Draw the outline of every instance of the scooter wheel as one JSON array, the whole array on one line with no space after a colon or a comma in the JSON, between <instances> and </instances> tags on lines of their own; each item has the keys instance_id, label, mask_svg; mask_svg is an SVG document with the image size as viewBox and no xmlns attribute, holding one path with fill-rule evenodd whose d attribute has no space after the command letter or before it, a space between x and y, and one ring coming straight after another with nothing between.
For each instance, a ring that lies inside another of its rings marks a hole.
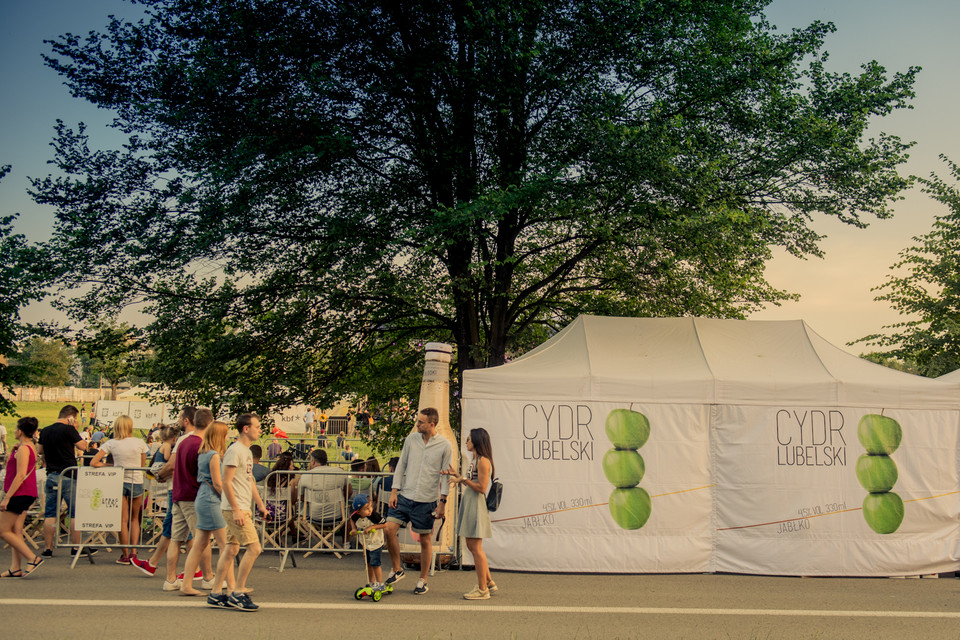
<instances>
[{"instance_id":1,"label":"scooter wheel","mask_svg":"<svg viewBox=\"0 0 960 640\"><path fill-rule=\"evenodd\" d=\"M372 597L375 602L379 602L382 596L382 592L378 590L373 593Z\"/></svg>"},{"instance_id":2,"label":"scooter wheel","mask_svg":"<svg viewBox=\"0 0 960 640\"><path fill-rule=\"evenodd\" d=\"M357 600L361 600L363 596L363 588L360 588L356 590L355 595L355 599Z\"/></svg>"}]
</instances>

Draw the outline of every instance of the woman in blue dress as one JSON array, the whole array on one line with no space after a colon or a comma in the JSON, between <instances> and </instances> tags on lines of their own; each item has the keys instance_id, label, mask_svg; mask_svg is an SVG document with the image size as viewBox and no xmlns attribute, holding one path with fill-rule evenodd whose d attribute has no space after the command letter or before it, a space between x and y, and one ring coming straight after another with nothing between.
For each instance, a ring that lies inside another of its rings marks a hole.
<instances>
[{"instance_id":1,"label":"woman in blue dress","mask_svg":"<svg viewBox=\"0 0 960 640\"><path fill-rule=\"evenodd\" d=\"M193 578L199 565L202 555L209 545L211 537L215 537L221 554L226 547L226 523L221 512L221 496L222 488L221 461L226 448L226 440L229 427L224 422L214 421L204 432L198 460L198 477L200 485L194 505L197 517L196 532L192 547L185 563L184 576L180 589L180 594L186 596L200 596L206 594L193 588ZM212 577L216 588L217 581L224 582L224 576L216 576ZM232 571L231 564L228 571Z\"/></svg>"}]
</instances>

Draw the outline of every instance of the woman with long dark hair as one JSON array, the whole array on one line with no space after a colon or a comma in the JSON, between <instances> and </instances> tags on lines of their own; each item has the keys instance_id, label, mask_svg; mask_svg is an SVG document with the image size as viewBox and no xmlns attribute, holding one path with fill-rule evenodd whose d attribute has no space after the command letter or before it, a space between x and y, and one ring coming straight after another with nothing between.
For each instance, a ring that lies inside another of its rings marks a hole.
<instances>
[{"instance_id":1,"label":"woman with long dark hair","mask_svg":"<svg viewBox=\"0 0 960 640\"><path fill-rule=\"evenodd\" d=\"M458 525L459 535L465 537L467 546L473 558L479 584L471 591L464 594L464 598L470 600L490 599L490 594L498 589L490 574L488 563L482 547L482 538L492 537L492 530L490 518L486 505L486 493L494 476L491 441L488 432L482 428L471 429L465 444L467 451L472 454L472 461L466 476L460 476L451 468L446 473L451 476L451 482L464 486L461 497Z\"/></svg>"},{"instance_id":2,"label":"woman with long dark hair","mask_svg":"<svg viewBox=\"0 0 960 640\"><path fill-rule=\"evenodd\" d=\"M0 577L22 577L30 574L43 563L43 558L34 554L24 540L23 529L27 512L36 500L38 495L36 472L36 463L37 457L33 439L38 427L38 420L33 417L23 417L18 420L15 432L16 444L7 463L4 484L5 497L0 502L0 538L10 546L12 555L10 569L4 572ZM27 563L28 570L25 574L21 569L21 559L31 561Z\"/></svg>"}]
</instances>

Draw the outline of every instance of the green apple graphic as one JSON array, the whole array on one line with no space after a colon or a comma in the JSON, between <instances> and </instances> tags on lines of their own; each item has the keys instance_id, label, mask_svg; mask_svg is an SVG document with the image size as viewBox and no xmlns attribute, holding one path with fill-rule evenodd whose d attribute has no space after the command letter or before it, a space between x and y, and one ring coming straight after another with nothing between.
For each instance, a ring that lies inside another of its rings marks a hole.
<instances>
[{"instance_id":1,"label":"green apple graphic","mask_svg":"<svg viewBox=\"0 0 960 640\"><path fill-rule=\"evenodd\" d=\"M645 464L641 455L635 450L610 449L603 457L603 467L606 477L615 487L622 488L634 487L641 481L645 472Z\"/></svg>"},{"instance_id":2,"label":"green apple graphic","mask_svg":"<svg viewBox=\"0 0 960 640\"><path fill-rule=\"evenodd\" d=\"M898 470L896 464L889 456L883 454L877 455L865 454L860 456L856 464L856 474L861 486L869 492L875 493L888 492L893 488L898 478Z\"/></svg>"},{"instance_id":3,"label":"green apple graphic","mask_svg":"<svg viewBox=\"0 0 960 640\"><path fill-rule=\"evenodd\" d=\"M647 491L639 487L621 488L614 489L610 496L609 509L614 520L622 529L635 530L644 526L651 514L651 499Z\"/></svg>"},{"instance_id":4,"label":"green apple graphic","mask_svg":"<svg viewBox=\"0 0 960 640\"><path fill-rule=\"evenodd\" d=\"M869 454L891 454L899 447L902 437L902 430L900 424L892 418L875 414L867 414L860 419L857 434L859 440Z\"/></svg>"},{"instance_id":5,"label":"green apple graphic","mask_svg":"<svg viewBox=\"0 0 960 640\"><path fill-rule=\"evenodd\" d=\"M617 449L638 449L646 443L650 434L650 422L644 414L628 409L614 409L608 415L605 422L605 430L607 436Z\"/></svg>"},{"instance_id":6,"label":"green apple graphic","mask_svg":"<svg viewBox=\"0 0 960 640\"><path fill-rule=\"evenodd\" d=\"M863 515L869 527L879 534L889 534L896 531L904 518L904 503L897 493L890 492L868 493L863 502Z\"/></svg>"}]
</instances>

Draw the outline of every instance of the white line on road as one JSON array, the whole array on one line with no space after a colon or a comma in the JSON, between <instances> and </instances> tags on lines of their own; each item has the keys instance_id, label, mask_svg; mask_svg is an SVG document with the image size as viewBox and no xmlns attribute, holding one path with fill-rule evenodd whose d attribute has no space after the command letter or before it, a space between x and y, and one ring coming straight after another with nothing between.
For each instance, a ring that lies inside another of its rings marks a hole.
<instances>
[{"instance_id":1,"label":"white line on road","mask_svg":"<svg viewBox=\"0 0 960 640\"><path fill-rule=\"evenodd\" d=\"M719 616L877 618L927 618L960 619L960 611L912 611L834 610L755 609L632 607L586 606L545 606L495 605L484 603L448 605L440 604L335 603L259 602L262 610L279 609L342 611L356 610L373 611L438 612L473 612L477 611L507 613L674 615L689 616ZM201 600L135 600L131 601L68 599L45 600L5 598L0 600L0 606L71 606L94 607L106 606L136 608L182 608L186 606L206 606Z\"/></svg>"}]
</instances>

